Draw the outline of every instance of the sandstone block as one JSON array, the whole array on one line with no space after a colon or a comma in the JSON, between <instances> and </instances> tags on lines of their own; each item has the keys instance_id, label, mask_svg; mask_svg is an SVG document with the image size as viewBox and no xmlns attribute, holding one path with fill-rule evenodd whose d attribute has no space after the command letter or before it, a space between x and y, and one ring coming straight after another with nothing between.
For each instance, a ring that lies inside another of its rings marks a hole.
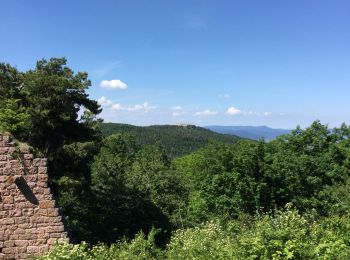
<instances>
[{"instance_id":1,"label":"sandstone block","mask_svg":"<svg viewBox=\"0 0 350 260\"><path fill-rule=\"evenodd\" d=\"M57 208L51 208L47 209L47 215L51 217L55 217L59 216L59 212Z\"/></svg>"},{"instance_id":2,"label":"sandstone block","mask_svg":"<svg viewBox=\"0 0 350 260\"><path fill-rule=\"evenodd\" d=\"M13 196L9 195L11 196L3 196L2 199L2 203L6 204L10 204L14 203L14 199Z\"/></svg>"},{"instance_id":3,"label":"sandstone block","mask_svg":"<svg viewBox=\"0 0 350 260\"><path fill-rule=\"evenodd\" d=\"M3 219L0 219L0 226L5 225L10 225L15 223L15 220L12 218L7 218Z\"/></svg>"},{"instance_id":4,"label":"sandstone block","mask_svg":"<svg viewBox=\"0 0 350 260\"><path fill-rule=\"evenodd\" d=\"M28 218L24 216L25 217L18 217L14 219L16 224L22 224L30 222L29 221L29 219Z\"/></svg>"},{"instance_id":5,"label":"sandstone block","mask_svg":"<svg viewBox=\"0 0 350 260\"><path fill-rule=\"evenodd\" d=\"M50 233L49 236L51 238L61 238L61 233Z\"/></svg>"},{"instance_id":6,"label":"sandstone block","mask_svg":"<svg viewBox=\"0 0 350 260\"><path fill-rule=\"evenodd\" d=\"M47 171L47 168L45 167L40 167L42 166L38 167L38 173L39 175L42 174L46 175Z\"/></svg>"},{"instance_id":7,"label":"sandstone block","mask_svg":"<svg viewBox=\"0 0 350 260\"><path fill-rule=\"evenodd\" d=\"M19 247L27 247L28 243L28 241L26 240L15 240L15 243L14 244Z\"/></svg>"},{"instance_id":8,"label":"sandstone block","mask_svg":"<svg viewBox=\"0 0 350 260\"><path fill-rule=\"evenodd\" d=\"M15 247L5 247L2 249L2 253L6 255L6 254L9 255L15 255L16 251L17 248ZM4 259L6 259L5 257Z\"/></svg>"},{"instance_id":9,"label":"sandstone block","mask_svg":"<svg viewBox=\"0 0 350 260\"><path fill-rule=\"evenodd\" d=\"M4 247L14 247L15 243L15 241L13 240L9 240L11 241L5 241L4 243Z\"/></svg>"},{"instance_id":10,"label":"sandstone block","mask_svg":"<svg viewBox=\"0 0 350 260\"><path fill-rule=\"evenodd\" d=\"M39 252L39 248L36 246L28 246L27 249L27 253L31 254L35 254Z\"/></svg>"},{"instance_id":11,"label":"sandstone block","mask_svg":"<svg viewBox=\"0 0 350 260\"><path fill-rule=\"evenodd\" d=\"M37 246L49 244L47 243L48 239L38 238L37 239L29 241L28 244L28 246Z\"/></svg>"},{"instance_id":12,"label":"sandstone block","mask_svg":"<svg viewBox=\"0 0 350 260\"><path fill-rule=\"evenodd\" d=\"M49 233L53 233L64 232L64 227L63 225L59 225L57 226L52 226L48 227L47 232Z\"/></svg>"},{"instance_id":13,"label":"sandstone block","mask_svg":"<svg viewBox=\"0 0 350 260\"><path fill-rule=\"evenodd\" d=\"M25 230L17 227L18 228L14 230L13 233L14 234L25 234L26 233Z\"/></svg>"},{"instance_id":14,"label":"sandstone block","mask_svg":"<svg viewBox=\"0 0 350 260\"><path fill-rule=\"evenodd\" d=\"M45 200L40 202L39 201L39 206L41 209L54 208L55 206L55 205L54 201L50 200Z\"/></svg>"}]
</instances>

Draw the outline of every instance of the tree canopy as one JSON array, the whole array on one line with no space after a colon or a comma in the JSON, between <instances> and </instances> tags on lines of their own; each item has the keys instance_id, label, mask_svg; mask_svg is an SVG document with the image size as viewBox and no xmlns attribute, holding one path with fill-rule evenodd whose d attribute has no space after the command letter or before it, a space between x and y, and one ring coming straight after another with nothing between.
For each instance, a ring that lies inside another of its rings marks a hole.
<instances>
[{"instance_id":1,"label":"tree canopy","mask_svg":"<svg viewBox=\"0 0 350 260\"><path fill-rule=\"evenodd\" d=\"M0 64L0 93L3 98L1 102L2 114L3 119L0 123L3 130L8 130L21 140L27 142L46 156L50 156L56 150L66 144L78 141L85 141L90 139L95 134L92 129L88 124L90 117L93 117L100 113L101 109L95 100L89 99L86 91L91 84L87 74L83 72L74 73L70 68L66 66L67 60L64 58L52 58L48 61L44 59L37 62L35 69L24 72L19 72L16 68L4 63ZM85 116L79 117L80 112L85 112ZM12 116L16 113L16 117Z\"/></svg>"}]
</instances>

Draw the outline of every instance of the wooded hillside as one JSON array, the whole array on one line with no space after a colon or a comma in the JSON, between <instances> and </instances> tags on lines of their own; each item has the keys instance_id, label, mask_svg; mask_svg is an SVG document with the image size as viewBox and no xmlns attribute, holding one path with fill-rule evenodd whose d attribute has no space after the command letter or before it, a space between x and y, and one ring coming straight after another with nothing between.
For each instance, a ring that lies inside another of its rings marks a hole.
<instances>
[{"instance_id":1,"label":"wooded hillside","mask_svg":"<svg viewBox=\"0 0 350 260\"><path fill-rule=\"evenodd\" d=\"M187 154L207 145L212 141L214 141L232 144L242 138L232 135L220 134L204 128L192 125L155 125L143 127L125 124L111 123L101 123L100 128L102 133L105 137L115 133L128 134L134 136L137 144L143 145L146 144L150 145L157 144L162 146L168 156L175 157Z\"/></svg>"}]
</instances>

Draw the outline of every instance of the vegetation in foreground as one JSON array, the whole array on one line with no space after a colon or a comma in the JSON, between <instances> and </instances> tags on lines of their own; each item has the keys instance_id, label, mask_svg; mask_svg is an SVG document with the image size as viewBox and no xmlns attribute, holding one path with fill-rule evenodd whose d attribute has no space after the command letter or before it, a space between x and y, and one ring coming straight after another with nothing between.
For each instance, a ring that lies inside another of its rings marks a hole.
<instances>
[{"instance_id":1,"label":"vegetation in foreground","mask_svg":"<svg viewBox=\"0 0 350 260\"><path fill-rule=\"evenodd\" d=\"M162 250L157 247L154 241L154 230L146 236L142 233L137 234L135 238L130 241L123 240L109 246L102 244L90 247L85 243L75 245L59 244L49 253L39 259L131 259L172 259L176 260L189 259L349 259L350 255L349 241L350 237L350 221L348 216L325 218L316 222L311 218L304 217L288 205L283 211L278 211L270 215L256 216L253 221L249 223L233 220L222 225L219 221L211 221L193 228L181 229L174 233L168 245Z\"/></svg>"},{"instance_id":2,"label":"vegetation in foreground","mask_svg":"<svg viewBox=\"0 0 350 260\"><path fill-rule=\"evenodd\" d=\"M90 100L85 92L90 84L86 73L75 73L67 67L65 59L39 60L35 69L23 73L8 64L0 64L0 131L10 131L18 140L26 142L33 146L38 154L48 157L50 185L58 198L58 202L75 243L86 242L79 245L59 245L45 257L53 259L86 259L90 258L109 259L190 259L349 259L349 219L350 127L344 124L340 127L332 130L317 121L305 129L297 128L289 134L268 143L245 140L240 140L232 144L214 142L196 151L178 158L170 158L160 143L142 145L126 132L103 137L100 131L101 121L95 118L101 110L96 101ZM83 115L79 116L81 110L85 111Z\"/></svg>"}]
</instances>

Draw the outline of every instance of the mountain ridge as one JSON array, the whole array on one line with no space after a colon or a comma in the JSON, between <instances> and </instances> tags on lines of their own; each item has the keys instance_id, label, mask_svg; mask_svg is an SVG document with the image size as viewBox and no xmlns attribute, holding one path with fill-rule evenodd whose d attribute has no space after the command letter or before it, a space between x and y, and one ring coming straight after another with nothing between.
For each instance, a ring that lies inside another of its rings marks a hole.
<instances>
[{"instance_id":1,"label":"mountain ridge","mask_svg":"<svg viewBox=\"0 0 350 260\"><path fill-rule=\"evenodd\" d=\"M270 141L281 135L287 134L291 132L292 131L288 129L278 128L272 128L265 125L259 126L230 126L214 125L210 125L208 126L204 126L204 128L208 129L215 132L223 134L230 134L244 138L247 138L255 140L264 139L267 141Z\"/></svg>"}]
</instances>

